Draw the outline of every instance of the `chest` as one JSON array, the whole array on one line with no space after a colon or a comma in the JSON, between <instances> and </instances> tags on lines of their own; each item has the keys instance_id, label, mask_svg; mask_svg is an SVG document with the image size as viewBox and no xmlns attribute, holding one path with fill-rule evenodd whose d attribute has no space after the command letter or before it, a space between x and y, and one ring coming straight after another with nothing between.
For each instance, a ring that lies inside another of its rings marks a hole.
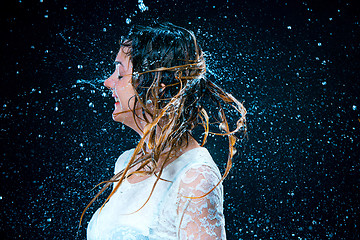
<instances>
[{"instance_id":1,"label":"chest","mask_svg":"<svg viewBox=\"0 0 360 240\"><path fill-rule=\"evenodd\" d=\"M164 217L164 211L168 211L171 207L173 214L167 216L174 216L176 210L174 207L176 204L172 192L173 187L171 182L159 181L153 191L153 188L156 178L150 178L138 183L132 184L128 182L124 182L110 200L106 204L101 211L98 209L90 221L88 228L88 233L96 236L117 231L122 228L131 229L139 233L144 236L148 236L151 234L150 230L156 228L161 220L159 216Z\"/></svg>"}]
</instances>

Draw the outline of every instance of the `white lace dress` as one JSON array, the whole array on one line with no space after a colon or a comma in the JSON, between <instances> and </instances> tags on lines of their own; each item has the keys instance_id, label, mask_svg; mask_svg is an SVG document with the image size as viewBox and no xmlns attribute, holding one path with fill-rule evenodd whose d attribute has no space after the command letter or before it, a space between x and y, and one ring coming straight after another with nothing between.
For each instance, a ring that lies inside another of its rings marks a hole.
<instances>
[{"instance_id":1,"label":"white lace dress","mask_svg":"<svg viewBox=\"0 0 360 240\"><path fill-rule=\"evenodd\" d=\"M225 222L223 212L223 188L221 184L213 191L205 197L197 199L186 198L200 196L207 193L217 184L221 177L218 169L206 148L199 147L185 153L165 168L161 177L169 181L159 181L149 201L140 211L133 213L143 205L150 193L156 178L155 175L137 183L130 183L125 180L118 190L100 212L98 208L87 227L87 240L94 240L150 240L197 239L226 239L225 232ZM115 165L115 172L121 171L129 160L134 149L122 153Z\"/></svg>"}]
</instances>

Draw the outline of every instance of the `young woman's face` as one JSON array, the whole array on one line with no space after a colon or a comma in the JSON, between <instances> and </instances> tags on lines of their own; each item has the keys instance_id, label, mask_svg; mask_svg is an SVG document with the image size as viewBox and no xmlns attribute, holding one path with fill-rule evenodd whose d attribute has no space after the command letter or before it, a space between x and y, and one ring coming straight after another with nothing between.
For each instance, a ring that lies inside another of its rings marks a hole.
<instances>
[{"instance_id":1,"label":"young woman's face","mask_svg":"<svg viewBox=\"0 0 360 240\"><path fill-rule=\"evenodd\" d=\"M129 49L125 47L121 47L116 57L115 62L115 70L113 74L109 78L105 80L104 85L112 91L112 96L115 101L115 105L114 110L112 115L114 120L118 122L121 122L134 129L134 130L138 130L134 122L133 115L132 111L134 107L134 102L135 94L134 89L131 83L132 75L133 71L132 68L132 62L130 61L130 57L126 53Z\"/></svg>"}]
</instances>

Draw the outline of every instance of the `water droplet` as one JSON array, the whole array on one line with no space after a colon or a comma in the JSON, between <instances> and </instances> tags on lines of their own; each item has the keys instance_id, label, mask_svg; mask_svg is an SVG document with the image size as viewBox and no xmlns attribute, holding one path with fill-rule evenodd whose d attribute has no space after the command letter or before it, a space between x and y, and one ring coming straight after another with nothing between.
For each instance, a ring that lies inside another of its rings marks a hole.
<instances>
[{"instance_id":1,"label":"water droplet","mask_svg":"<svg viewBox=\"0 0 360 240\"><path fill-rule=\"evenodd\" d=\"M143 12L149 9L147 8L149 7L145 6L145 5L143 1L144 0L138 0L139 5L138 6L141 12Z\"/></svg>"}]
</instances>

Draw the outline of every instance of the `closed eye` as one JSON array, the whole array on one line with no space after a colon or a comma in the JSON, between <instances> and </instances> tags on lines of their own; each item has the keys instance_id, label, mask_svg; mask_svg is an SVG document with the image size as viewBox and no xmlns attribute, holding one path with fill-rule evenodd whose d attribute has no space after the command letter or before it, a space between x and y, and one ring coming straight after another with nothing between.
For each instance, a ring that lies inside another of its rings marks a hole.
<instances>
[{"instance_id":1,"label":"closed eye","mask_svg":"<svg viewBox=\"0 0 360 240\"><path fill-rule=\"evenodd\" d=\"M123 64L119 61L114 61L114 64L116 68L120 66L119 65L123 66Z\"/></svg>"}]
</instances>

